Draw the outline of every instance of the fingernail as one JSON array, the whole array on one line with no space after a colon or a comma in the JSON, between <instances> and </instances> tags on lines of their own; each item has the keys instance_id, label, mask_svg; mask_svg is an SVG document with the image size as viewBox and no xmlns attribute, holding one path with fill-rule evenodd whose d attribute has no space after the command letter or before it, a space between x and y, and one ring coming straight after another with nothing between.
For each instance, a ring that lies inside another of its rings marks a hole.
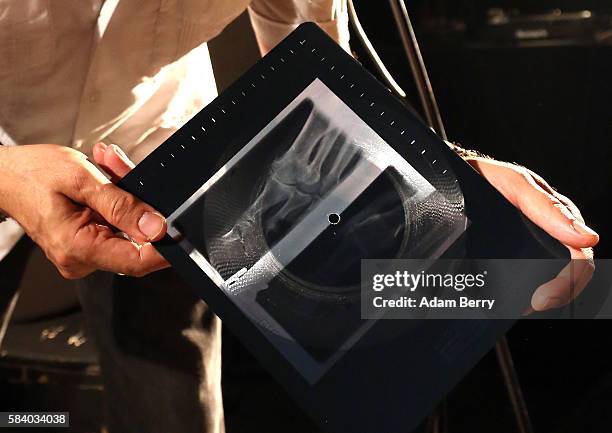
<instances>
[{"instance_id":1,"label":"fingernail","mask_svg":"<svg viewBox=\"0 0 612 433\"><path fill-rule=\"evenodd\" d=\"M557 278L539 287L534 294L532 298L531 307L536 311L543 311L551 309L557 308L565 304L564 300L558 296L552 296L545 294L548 292L549 294L551 290L555 290Z\"/></svg>"},{"instance_id":2,"label":"fingernail","mask_svg":"<svg viewBox=\"0 0 612 433\"><path fill-rule=\"evenodd\" d=\"M558 308L564 305L565 303L563 299L562 298L554 297L550 297L546 298L543 304L544 308L543 309L545 310Z\"/></svg>"},{"instance_id":3,"label":"fingernail","mask_svg":"<svg viewBox=\"0 0 612 433\"><path fill-rule=\"evenodd\" d=\"M105 152L108 146L104 143L103 142L99 142L94 145L97 146L100 151Z\"/></svg>"},{"instance_id":4,"label":"fingernail","mask_svg":"<svg viewBox=\"0 0 612 433\"><path fill-rule=\"evenodd\" d=\"M575 231L583 235L594 236L599 236L596 232L578 220L575 220L572 222L572 226Z\"/></svg>"},{"instance_id":5,"label":"fingernail","mask_svg":"<svg viewBox=\"0 0 612 433\"><path fill-rule=\"evenodd\" d=\"M128 157L122 149L118 146L114 144L111 145L111 146L115 154L116 154L123 160L127 162L129 162L129 158Z\"/></svg>"},{"instance_id":6,"label":"fingernail","mask_svg":"<svg viewBox=\"0 0 612 433\"><path fill-rule=\"evenodd\" d=\"M137 223L141 232L148 240L156 239L164 229L165 225L165 219L160 215L156 213L152 212L145 212Z\"/></svg>"}]
</instances>

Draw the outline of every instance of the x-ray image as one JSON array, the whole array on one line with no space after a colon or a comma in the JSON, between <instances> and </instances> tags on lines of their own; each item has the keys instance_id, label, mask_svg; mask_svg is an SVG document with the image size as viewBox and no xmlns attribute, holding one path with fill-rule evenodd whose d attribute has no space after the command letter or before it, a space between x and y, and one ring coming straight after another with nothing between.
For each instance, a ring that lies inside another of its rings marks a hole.
<instances>
[{"instance_id":1,"label":"x-ray image","mask_svg":"<svg viewBox=\"0 0 612 433\"><path fill-rule=\"evenodd\" d=\"M245 146L232 152L211 178L169 217L170 232L197 264L262 331L308 381L314 384L359 338L372 324L360 318L360 265L363 258L436 258L466 229L467 220L460 205L451 202L377 134L322 82L316 79Z\"/></svg>"}]
</instances>

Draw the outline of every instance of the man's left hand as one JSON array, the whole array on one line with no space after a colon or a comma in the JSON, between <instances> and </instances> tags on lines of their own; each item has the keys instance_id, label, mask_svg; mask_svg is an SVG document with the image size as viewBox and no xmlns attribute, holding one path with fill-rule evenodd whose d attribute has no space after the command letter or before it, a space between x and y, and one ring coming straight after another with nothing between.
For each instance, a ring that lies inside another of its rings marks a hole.
<instances>
[{"instance_id":1,"label":"man's left hand","mask_svg":"<svg viewBox=\"0 0 612 433\"><path fill-rule=\"evenodd\" d=\"M537 288L531 299L531 306L534 311L542 311L566 305L579 295L591 279L595 268L592 248L599 242L599 235L586 225L580 212L572 201L555 190L539 175L521 166L489 159L476 157L465 160L494 186L502 195L519 209L529 219L567 247L570 252L572 261L552 280Z\"/></svg>"}]
</instances>

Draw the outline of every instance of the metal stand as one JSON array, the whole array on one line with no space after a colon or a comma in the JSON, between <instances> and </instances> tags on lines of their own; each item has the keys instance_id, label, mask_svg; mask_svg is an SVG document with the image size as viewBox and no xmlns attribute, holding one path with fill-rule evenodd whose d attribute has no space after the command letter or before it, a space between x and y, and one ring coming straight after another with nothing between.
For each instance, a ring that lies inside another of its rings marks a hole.
<instances>
[{"instance_id":1,"label":"metal stand","mask_svg":"<svg viewBox=\"0 0 612 433\"><path fill-rule=\"evenodd\" d=\"M429 78L427 71L411 21L404 0L389 0L396 26L398 30L405 52L410 64L411 69L428 124L435 130L442 139L447 140L446 133L435 96Z\"/></svg>"},{"instance_id":2,"label":"metal stand","mask_svg":"<svg viewBox=\"0 0 612 433\"><path fill-rule=\"evenodd\" d=\"M503 376L504 381L513 409L518 429L520 433L535 433L528 412L527 406L523 395L522 388L518 379L518 375L515 368L510 349L506 336L502 336L496 345L496 353L500 370Z\"/></svg>"}]
</instances>

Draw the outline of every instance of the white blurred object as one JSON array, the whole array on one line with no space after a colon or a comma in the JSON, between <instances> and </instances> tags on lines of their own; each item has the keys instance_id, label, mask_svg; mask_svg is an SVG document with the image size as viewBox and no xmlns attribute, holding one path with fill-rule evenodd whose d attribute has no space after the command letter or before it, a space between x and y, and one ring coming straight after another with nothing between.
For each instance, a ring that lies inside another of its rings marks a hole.
<instances>
[{"instance_id":1,"label":"white blurred object","mask_svg":"<svg viewBox=\"0 0 612 433\"><path fill-rule=\"evenodd\" d=\"M17 222L10 219L0 224L0 262L5 257L19 240L23 236L24 232ZM11 146L16 145L14 141L0 126L0 143L6 146Z\"/></svg>"},{"instance_id":2,"label":"white blurred object","mask_svg":"<svg viewBox=\"0 0 612 433\"><path fill-rule=\"evenodd\" d=\"M3 260L4 258L21 238L24 233L23 229L20 227L18 223L10 219L0 224L0 260Z\"/></svg>"}]
</instances>

